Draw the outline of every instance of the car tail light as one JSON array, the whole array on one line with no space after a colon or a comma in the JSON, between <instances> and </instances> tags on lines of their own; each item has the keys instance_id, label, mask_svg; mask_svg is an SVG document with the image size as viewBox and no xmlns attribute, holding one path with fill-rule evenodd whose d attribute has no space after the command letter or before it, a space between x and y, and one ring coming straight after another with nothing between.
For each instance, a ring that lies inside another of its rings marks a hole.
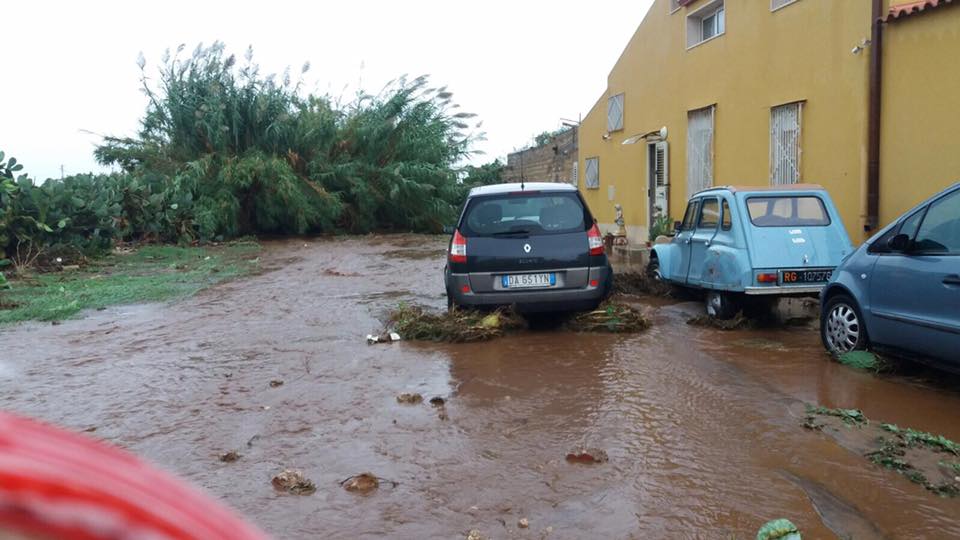
<instances>
[{"instance_id":1,"label":"car tail light","mask_svg":"<svg viewBox=\"0 0 960 540\"><path fill-rule=\"evenodd\" d=\"M460 234L459 230L455 230L454 235L449 250L449 261L452 263L467 263L467 258L466 252L467 246L467 241L465 237Z\"/></svg>"},{"instance_id":2,"label":"car tail light","mask_svg":"<svg viewBox=\"0 0 960 540\"><path fill-rule=\"evenodd\" d=\"M602 237L601 237L598 225L594 224L589 230L587 234L588 238L589 252L590 256L597 255L604 255L604 246Z\"/></svg>"},{"instance_id":3,"label":"car tail light","mask_svg":"<svg viewBox=\"0 0 960 540\"><path fill-rule=\"evenodd\" d=\"M778 281L778 277L776 273L762 273L757 275L757 281L760 283L775 283Z\"/></svg>"}]
</instances>

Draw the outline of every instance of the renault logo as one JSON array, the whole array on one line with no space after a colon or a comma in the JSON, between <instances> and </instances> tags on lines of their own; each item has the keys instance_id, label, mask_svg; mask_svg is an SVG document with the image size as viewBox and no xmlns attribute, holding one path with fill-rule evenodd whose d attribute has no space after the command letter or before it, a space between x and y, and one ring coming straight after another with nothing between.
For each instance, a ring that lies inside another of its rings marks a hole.
<instances>
[{"instance_id":1,"label":"renault logo","mask_svg":"<svg viewBox=\"0 0 960 540\"><path fill-rule=\"evenodd\" d=\"M531 247L529 243L525 244L524 243L523 249L525 253L530 253L532 248Z\"/></svg>"}]
</instances>

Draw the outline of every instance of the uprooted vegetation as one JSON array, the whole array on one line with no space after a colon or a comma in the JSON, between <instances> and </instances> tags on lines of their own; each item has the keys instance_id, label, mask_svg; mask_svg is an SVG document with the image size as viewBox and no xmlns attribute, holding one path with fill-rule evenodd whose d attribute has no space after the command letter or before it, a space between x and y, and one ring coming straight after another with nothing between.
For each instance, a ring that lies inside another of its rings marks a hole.
<instances>
[{"instance_id":1,"label":"uprooted vegetation","mask_svg":"<svg viewBox=\"0 0 960 540\"><path fill-rule=\"evenodd\" d=\"M458 308L444 312L434 311L419 305L402 304L387 317L387 332L395 332L405 340L461 343L483 341L528 328L528 320L511 308L501 308L488 312L477 310ZM613 301L606 301L595 310L566 316L559 327L574 331L620 333L639 332L649 327L649 321L637 310L631 306Z\"/></svg>"},{"instance_id":2,"label":"uprooted vegetation","mask_svg":"<svg viewBox=\"0 0 960 540\"><path fill-rule=\"evenodd\" d=\"M422 306L402 304L391 313L388 320L388 326L406 340L449 342L457 343L482 341L498 337L510 330L518 330L526 327L526 321L515 311L504 308L488 313L475 310L455 309L445 312L434 312Z\"/></svg>"},{"instance_id":3,"label":"uprooted vegetation","mask_svg":"<svg viewBox=\"0 0 960 540\"><path fill-rule=\"evenodd\" d=\"M836 358L840 363L852 368L870 371L878 373L890 371L893 367L893 363L890 360L868 351L851 351Z\"/></svg>"},{"instance_id":4,"label":"uprooted vegetation","mask_svg":"<svg viewBox=\"0 0 960 540\"><path fill-rule=\"evenodd\" d=\"M587 332L598 332L625 333L638 332L649 327L650 323L640 312L631 306L613 301L607 301L593 311L579 313L568 320L566 326L573 330Z\"/></svg>"},{"instance_id":5,"label":"uprooted vegetation","mask_svg":"<svg viewBox=\"0 0 960 540\"><path fill-rule=\"evenodd\" d=\"M960 444L942 436L885 423L872 422L863 415L862 411L855 409L838 409L808 406L804 425L807 429L825 431L833 436L846 447L857 450L874 464L893 470L937 495L951 497L960 496Z\"/></svg>"},{"instance_id":6,"label":"uprooted vegetation","mask_svg":"<svg viewBox=\"0 0 960 540\"><path fill-rule=\"evenodd\" d=\"M645 295L662 296L667 297L673 294L672 287L668 284L664 282L656 280L645 274L628 272L616 272L613 278L613 291L615 294L634 295Z\"/></svg>"}]
</instances>

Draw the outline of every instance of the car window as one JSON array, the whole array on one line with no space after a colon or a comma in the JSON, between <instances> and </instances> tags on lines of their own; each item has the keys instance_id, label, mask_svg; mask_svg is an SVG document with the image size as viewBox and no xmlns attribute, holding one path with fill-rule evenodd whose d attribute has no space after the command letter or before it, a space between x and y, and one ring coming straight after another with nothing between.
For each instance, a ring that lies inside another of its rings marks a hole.
<instances>
[{"instance_id":1,"label":"car window","mask_svg":"<svg viewBox=\"0 0 960 540\"><path fill-rule=\"evenodd\" d=\"M821 198L813 196L765 196L747 198L747 205L751 220L754 225L760 227L816 226L828 226L831 222Z\"/></svg>"},{"instance_id":2,"label":"car window","mask_svg":"<svg viewBox=\"0 0 960 540\"><path fill-rule=\"evenodd\" d=\"M523 232L539 234L565 233L585 230L588 221L585 209L575 193L533 193L529 194L507 194L478 197L469 201L460 232L466 236L488 236L500 233Z\"/></svg>"},{"instance_id":3,"label":"car window","mask_svg":"<svg viewBox=\"0 0 960 540\"><path fill-rule=\"evenodd\" d=\"M699 200L695 200L690 202L687 207L681 227L681 230L690 230L694 228L694 224L697 214L699 207Z\"/></svg>"},{"instance_id":4,"label":"car window","mask_svg":"<svg viewBox=\"0 0 960 540\"><path fill-rule=\"evenodd\" d=\"M700 216L698 223L698 228L705 229L716 229L720 216L718 199L712 198L707 198L702 201Z\"/></svg>"},{"instance_id":5,"label":"car window","mask_svg":"<svg viewBox=\"0 0 960 540\"><path fill-rule=\"evenodd\" d=\"M871 253L891 253L892 251L888 245L889 241L895 236L899 234L906 234L912 240L914 237L921 219L926 211L926 206L909 216L902 221L899 226L894 226L872 243L868 250Z\"/></svg>"},{"instance_id":6,"label":"car window","mask_svg":"<svg viewBox=\"0 0 960 540\"><path fill-rule=\"evenodd\" d=\"M729 204L727 200L723 198L722 205L721 230L728 231L732 229L732 217Z\"/></svg>"},{"instance_id":7,"label":"car window","mask_svg":"<svg viewBox=\"0 0 960 540\"><path fill-rule=\"evenodd\" d=\"M932 203L927 211L917 232L913 250L915 252L937 254L960 254L960 190Z\"/></svg>"}]
</instances>

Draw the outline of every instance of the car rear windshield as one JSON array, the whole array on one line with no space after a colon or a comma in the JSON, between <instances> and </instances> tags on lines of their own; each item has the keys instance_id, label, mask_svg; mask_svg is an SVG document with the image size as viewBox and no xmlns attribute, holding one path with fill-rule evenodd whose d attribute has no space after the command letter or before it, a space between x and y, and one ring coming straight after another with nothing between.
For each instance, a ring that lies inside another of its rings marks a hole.
<instances>
[{"instance_id":1,"label":"car rear windshield","mask_svg":"<svg viewBox=\"0 0 960 540\"><path fill-rule=\"evenodd\" d=\"M756 227L822 226L828 226L831 222L821 198L813 196L772 196L770 197L752 197L747 199L747 205L751 221Z\"/></svg>"},{"instance_id":2,"label":"car rear windshield","mask_svg":"<svg viewBox=\"0 0 960 540\"><path fill-rule=\"evenodd\" d=\"M572 193L516 193L476 197L469 202L459 230L466 236L488 236L518 234L554 234L584 231L589 220L587 213L577 194Z\"/></svg>"}]
</instances>

